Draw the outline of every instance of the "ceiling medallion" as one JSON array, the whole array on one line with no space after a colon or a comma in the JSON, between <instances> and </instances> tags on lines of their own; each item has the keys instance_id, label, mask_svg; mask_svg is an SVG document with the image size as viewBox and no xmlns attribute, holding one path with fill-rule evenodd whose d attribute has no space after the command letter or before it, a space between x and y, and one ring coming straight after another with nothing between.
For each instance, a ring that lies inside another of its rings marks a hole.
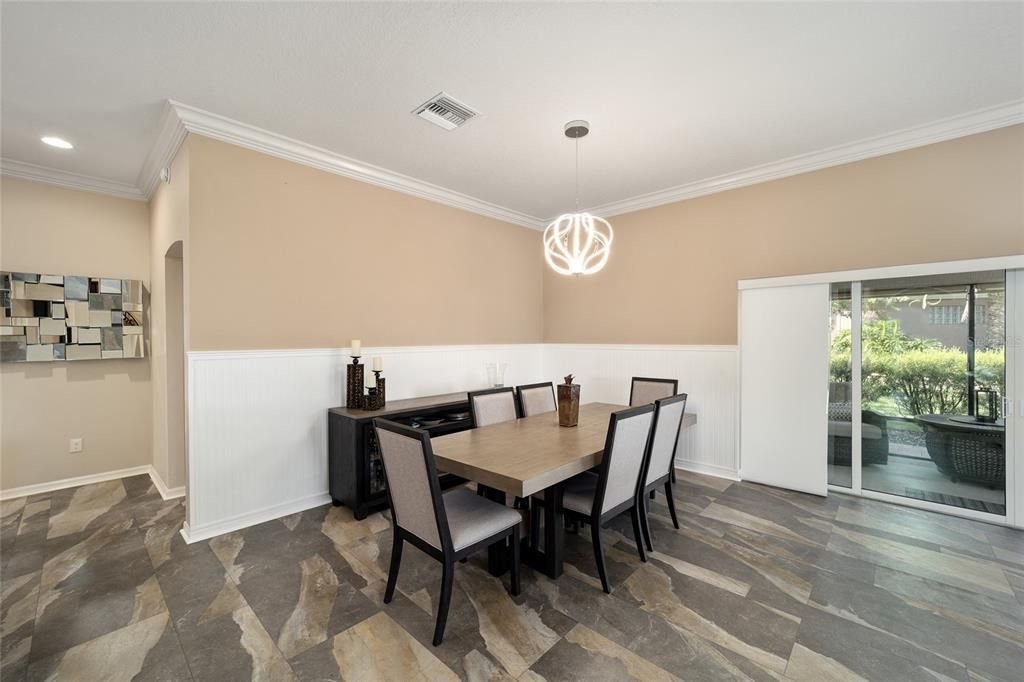
<instances>
[{"instance_id":1,"label":"ceiling medallion","mask_svg":"<svg viewBox=\"0 0 1024 682\"><path fill-rule=\"evenodd\" d=\"M566 136L576 141L576 212L562 214L547 226L544 233L545 259L552 269L562 275L586 275L596 273L603 268L609 257L613 234L611 225L604 219L579 210L578 190L579 180L579 139L589 133L589 122L581 120L576 120L565 124L564 131Z\"/></svg>"}]
</instances>

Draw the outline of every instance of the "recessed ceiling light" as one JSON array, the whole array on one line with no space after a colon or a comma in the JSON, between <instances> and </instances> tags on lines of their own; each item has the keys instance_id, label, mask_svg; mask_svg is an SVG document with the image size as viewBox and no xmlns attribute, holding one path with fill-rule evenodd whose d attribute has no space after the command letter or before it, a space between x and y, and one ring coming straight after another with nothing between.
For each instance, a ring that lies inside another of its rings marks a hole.
<instances>
[{"instance_id":1,"label":"recessed ceiling light","mask_svg":"<svg viewBox=\"0 0 1024 682\"><path fill-rule=\"evenodd\" d=\"M61 149L72 149L73 145L69 142L61 138L52 136L44 136L40 140L47 145Z\"/></svg>"}]
</instances>

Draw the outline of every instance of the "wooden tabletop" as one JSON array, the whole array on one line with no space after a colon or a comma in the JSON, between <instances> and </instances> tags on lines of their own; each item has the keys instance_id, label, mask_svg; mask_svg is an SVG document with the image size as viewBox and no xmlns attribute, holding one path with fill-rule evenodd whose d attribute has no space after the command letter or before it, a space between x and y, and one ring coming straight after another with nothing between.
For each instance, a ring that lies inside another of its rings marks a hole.
<instances>
[{"instance_id":1,"label":"wooden tabletop","mask_svg":"<svg viewBox=\"0 0 1024 682\"><path fill-rule=\"evenodd\" d=\"M595 466L601 462L610 414L627 406L601 403L592 403L580 406L579 421L577 427L559 427L557 411L434 438L432 444L438 469L452 473L519 497L526 497Z\"/></svg>"}]
</instances>

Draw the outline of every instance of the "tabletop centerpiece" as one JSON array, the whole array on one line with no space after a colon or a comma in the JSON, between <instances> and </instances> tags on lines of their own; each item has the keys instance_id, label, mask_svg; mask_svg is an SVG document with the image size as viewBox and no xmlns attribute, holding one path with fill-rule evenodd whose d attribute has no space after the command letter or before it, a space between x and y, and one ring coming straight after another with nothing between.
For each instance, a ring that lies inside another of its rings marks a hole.
<instances>
[{"instance_id":1,"label":"tabletop centerpiece","mask_svg":"<svg viewBox=\"0 0 1024 682\"><path fill-rule=\"evenodd\" d=\"M557 385L557 396L559 425L565 427L572 427L577 426L579 417L580 395L580 385L573 383L574 376L571 374L564 377L564 383Z\"/></svg>"}]
</instances>

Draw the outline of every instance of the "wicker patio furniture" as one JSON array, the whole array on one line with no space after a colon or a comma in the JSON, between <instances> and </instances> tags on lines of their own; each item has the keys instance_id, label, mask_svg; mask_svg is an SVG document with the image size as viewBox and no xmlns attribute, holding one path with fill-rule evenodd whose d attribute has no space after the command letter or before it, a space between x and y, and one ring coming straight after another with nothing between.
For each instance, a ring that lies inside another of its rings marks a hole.
<instances>
[{"instance_id":1,"label":"wicker patio furniture","mask_svg":"<svg viewBox=\"0 0 1024 682\"><path fill-rule=\"evenodd\" d=\"M994 489L1005 486L1005 424L1002 419L994 423L975 422L959 415L920 415L914 418L924 427L928 454L942 473L950 476L954 483L961 480L982 483Z\"/></svg>"}]
</instances>

